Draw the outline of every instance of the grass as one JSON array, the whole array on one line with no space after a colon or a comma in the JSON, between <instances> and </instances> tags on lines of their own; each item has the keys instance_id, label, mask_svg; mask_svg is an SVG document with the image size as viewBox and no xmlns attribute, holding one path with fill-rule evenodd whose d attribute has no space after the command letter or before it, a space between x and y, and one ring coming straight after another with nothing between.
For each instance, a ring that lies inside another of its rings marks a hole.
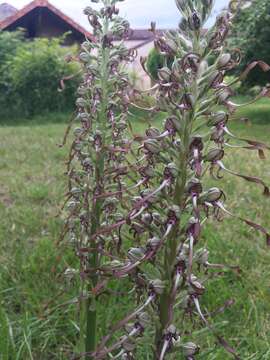
<instances>
[{"instance_id":1,"label":"grass","mask_svg":"<svg viewBox=\"0 0 270 360\"><path fill-rule=\"evenodd\" d=\"M23 119L10 123L1 123L0 140L0 245L2 250L0 256L0 360L60 360L68 359L70 352L75 351L78 332L78 309L72 302L76 295L75 287L64 281L60 271L76 261L69 249L56 246L63 220L59 214L65 191L66 180L64 174L67 149L56 146L61 142L65 128L65 115L49 115L28 121ZM231 342L244 360L270 360L270 294L269 290L270 262L270 253L265 244L264 238L235 219L226 218L224 222L217 224L209 224L204 232L203 241L210 249L212 261L240 265L241 273L226 271L224 277L213 280L204 298L204 307L211 311L223 305L226 300L234 298L235 304L213 320L220 333ZM262 197L259 188L227 174L221 182L229 196L227 204L233 212L257 221L270 228L270 202ZM232 124L232 130L242 136L255 137L269 143L270 119L270 100L263 100L237 113L238 120ZM253 175L261 175L270 184L270 164L269 157L264 161L259 161L256 152L243 151L239 150L228 155L224 161L228 167ZM203 350L198 359L217 360L225 360L231 358L224 350L216 345L213 336L203 329L195 335ZM113 317L114 305L118 307L118 316L128 311L129 304L118 297L103 300L100 323L102 327L108 326L109 320ZM145 114L137 113L133 119L135 130L139 132L146 124ZM145 343L139 350L138 360L151 359L150 349ZM246 124L238 119L250 116L252 122Z\"/></svg>"}]
</instances>

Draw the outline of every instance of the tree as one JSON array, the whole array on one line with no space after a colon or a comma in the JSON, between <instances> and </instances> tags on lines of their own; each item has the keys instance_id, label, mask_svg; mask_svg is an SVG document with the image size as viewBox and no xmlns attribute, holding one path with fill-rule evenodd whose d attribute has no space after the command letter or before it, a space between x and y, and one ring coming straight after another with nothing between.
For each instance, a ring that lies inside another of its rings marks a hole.
<instances>
[{"instance_id":1,"label":"tree","mask_svg":"<svg viewBox=\"0 0 270 360\"><path fill-rule=\"evenodd\" d=\"M236 47L240 48L243 54L243 59L242 66L238 69L242 70L251 61L259 59L268 63L270 63L270 29L269 25L270 17L270 4L269 0L253 0L251 6L244 5L235 19L230 42ZM247 80L247 84L252 85L259 84L264 85L270 81L270 75L264 73L259 69L255 68L250 74Z\"/></svg>"}]
</instances>

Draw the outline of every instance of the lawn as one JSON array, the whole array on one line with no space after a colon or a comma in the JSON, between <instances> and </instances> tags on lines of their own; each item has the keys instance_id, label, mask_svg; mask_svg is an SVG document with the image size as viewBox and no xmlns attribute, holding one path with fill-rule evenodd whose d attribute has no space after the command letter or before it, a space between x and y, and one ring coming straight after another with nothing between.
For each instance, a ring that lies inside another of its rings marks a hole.
<instances>
[{"instance_id":1,"label":"lawn","mask_svg":"<svg viewBox=\"0 0 270 360\"><path fill-rule=\"evenodd\" d=\"M62 140L68 116L51 115L31 120L19 120L8 123L1 121L0 126L0 245L2 250L0 256L0 360L53 360L68 359L70 352L74 351L78 332L78 315L76 306L72 302L76 295L74 288L64 281L60 271L76 261L68 248L55 246L59 237L62 221L60 211L65 192L65 160L67 156L68 147L58 147ZM249 360L270 360L270 250L266 247L264 238L235 219L226 218L221 224L209 224L204 233L203 240L210 250L212 262L240 265L241 273L226 271L224 277L213 281L204 298L204 306L211 311L223 306L228 299L236 302L212 320L221 334L236 348L242 359ZM221 182L228 195L227 205L234 213L245 216L270 228L270 202L261 196L261 189L238 178L227 175ZM238 112L237 117L232 123L231 129L242 136L258 139L270 143L270 102L267 98ZM228 167L248 174L260 176L270 185L270 153L265 161L259 160L255 152L239 150L229 154L224 161ZM197 359L224 360L232 358L215 344L215 340L211 334L204 330L195 334L203 350ZM100 327L106 326L112 316L110 305L114 302L119 303L119 316L127 311L128 305L113 296L101 305L103 312ZM145 115L139 114L133 120L135 129L139 132L145 125ZM140 347L138 359L151 359L151 353L146 344ZM239 119L249 117L251 122L245 122Z\"/></svg>"}]
</instances>

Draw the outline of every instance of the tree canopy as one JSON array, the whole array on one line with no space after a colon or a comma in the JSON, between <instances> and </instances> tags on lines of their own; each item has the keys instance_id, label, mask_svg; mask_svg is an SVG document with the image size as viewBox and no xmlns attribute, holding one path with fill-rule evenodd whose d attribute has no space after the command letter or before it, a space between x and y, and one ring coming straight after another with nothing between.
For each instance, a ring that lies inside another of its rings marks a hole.
<instances>
[{"instance_id":1,"label":"tree canopy","mask_svg":"<svg viewBox=\"0 0 270 360\"><path fill-rule=\"evenodd\" d=\"M270 4L269 0L253 0L250 6L244 6L237 16L235 20L231 38L231 42L241 49L243 56L242 68L249 63L254 60L262 60L269 64L270 64ZM264 85L270 81L270 74L262 72L261 70L256 68L249 75L246 81L250 85L259 84Z\"/></svg>"}]
</instances>

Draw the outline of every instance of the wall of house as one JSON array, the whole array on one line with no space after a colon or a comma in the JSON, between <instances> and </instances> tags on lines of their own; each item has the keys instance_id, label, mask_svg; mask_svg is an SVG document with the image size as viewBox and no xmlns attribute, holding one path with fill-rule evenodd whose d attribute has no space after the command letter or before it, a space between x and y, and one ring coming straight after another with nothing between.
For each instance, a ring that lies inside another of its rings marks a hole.
<instances>
[{"instance_id":1,"label":"wall of house","mask_svg":"<svg viewBox=\"0 0 270 360\"><path fill-rule=\"evenodd\" d=\"M140 88L141 89L147 89L151 87L151 80L149 76L145 73L141 65L140 60L141 57L147 57L149 53L153 48L154 46L154 42L150 42L142 46L137 49L137 54L136 58L134 62L128 66L129 71L134 72L134 79L136 74L136 79L135 83L136 87Z\"/></svg>"},{"instance_id":2,"label":"wall of house","mask_svg":"<svg viewBox=\"0 0 270 360\"><path fill-rule=\"evenodd\" d=\"M36 37L47 37L45 38L60 37L65 33L70 31L72 33L66 38L66 43L70 44L76 42L81 43L85 38L80 34L73 30L72 32L69 25L50 12L46 9L44 9L41 14L37 20L36 33Z\"/></svg>"}]
</instances>

